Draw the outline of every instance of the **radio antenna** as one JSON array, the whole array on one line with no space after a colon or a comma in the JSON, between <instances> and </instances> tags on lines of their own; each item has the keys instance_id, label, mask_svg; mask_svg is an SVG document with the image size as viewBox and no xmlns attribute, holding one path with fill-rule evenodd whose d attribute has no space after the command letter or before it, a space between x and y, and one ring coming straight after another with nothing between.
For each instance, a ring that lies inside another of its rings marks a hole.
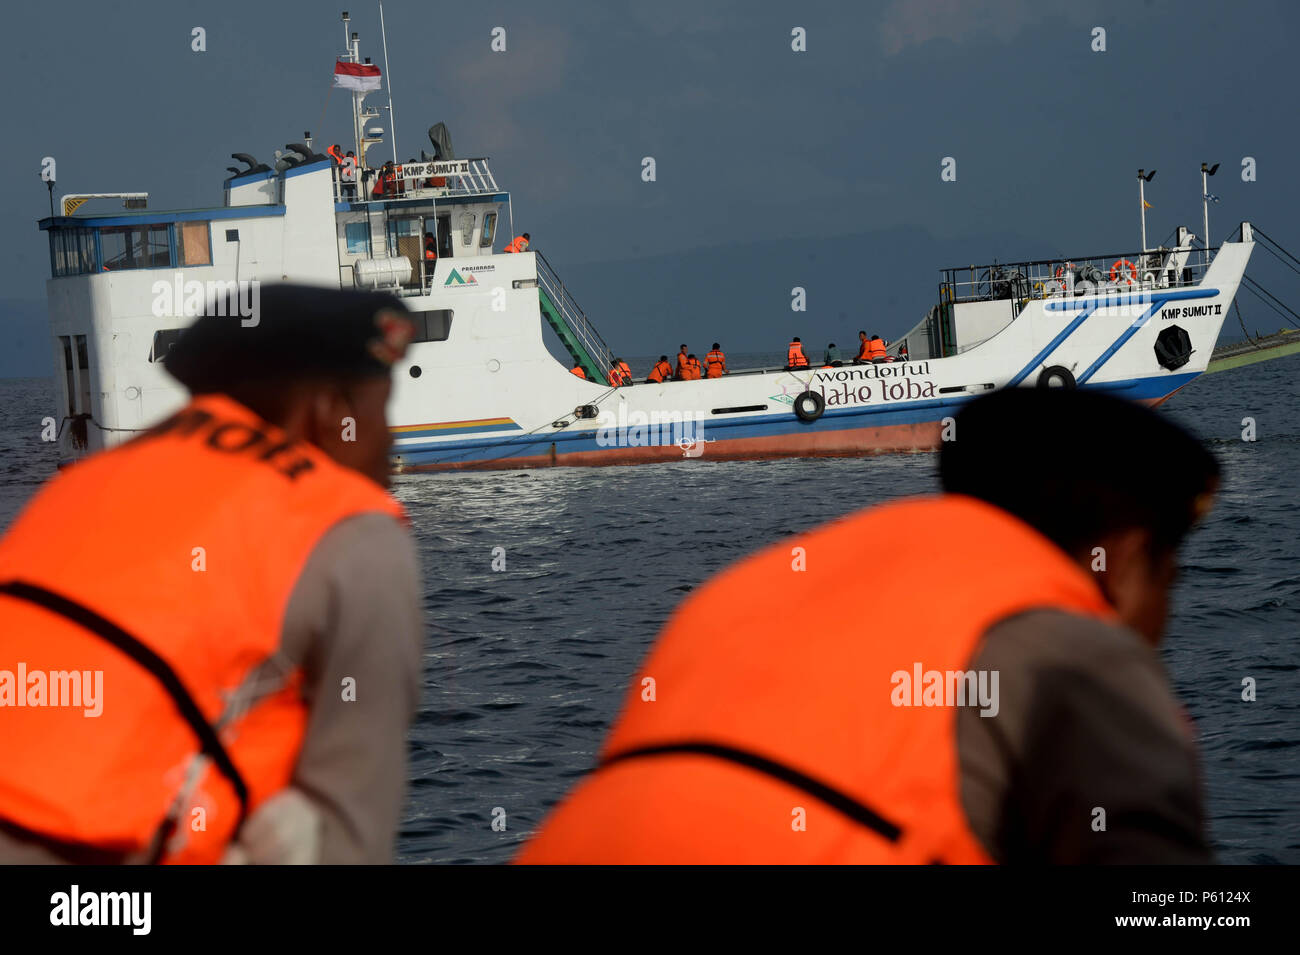
<instances>
[{"instance_id":1,"label":"radio antenna","mask_svg":"<svg viewBox=\"0 0 1300 955\"><path fill-rule=\"evenodd\" d=\"M388 90L389 110L390 117L389 124L390 142L392 146L394 166L398 164L395 134L395 118L392 101L391 76L388 59L382 0L379 1L379 10L381 22L381 34L384 56L384 67L385 79Z\"/></svg>"}]
</instances>

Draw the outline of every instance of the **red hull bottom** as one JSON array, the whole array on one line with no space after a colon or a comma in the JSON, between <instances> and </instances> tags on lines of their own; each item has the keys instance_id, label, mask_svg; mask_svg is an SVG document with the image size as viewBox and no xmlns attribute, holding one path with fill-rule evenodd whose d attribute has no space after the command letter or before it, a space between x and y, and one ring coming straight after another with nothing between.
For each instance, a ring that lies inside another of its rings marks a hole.
<instances>
[{"instance_id":1,"label":"red hull bottom","mask_svg":"<svg viewBox=\"0 0 1300 955\"><path fill-rule=\"evenodd\" d=\"M521 469L562 466L616 466L687 460L707 461L826 457L854 457L878 454L932 451L939 447L942 426L938 421L905 425L799 433L707 441L699 454L691 455L674 445L603 448L597 451L558 453L554 444L549 454L510 457L488 460L437 463L399 466L397 473L441 471Z\"/></svg>"}]
</instances>

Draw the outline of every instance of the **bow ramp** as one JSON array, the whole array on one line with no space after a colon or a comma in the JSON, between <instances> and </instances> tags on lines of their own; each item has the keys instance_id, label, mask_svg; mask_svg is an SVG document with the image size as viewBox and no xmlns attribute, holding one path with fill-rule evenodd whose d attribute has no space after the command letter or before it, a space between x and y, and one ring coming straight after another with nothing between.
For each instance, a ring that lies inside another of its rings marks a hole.
<instances>
[{"instance_id":1,"label":"bow ramp","mask_svg":"<svg viewBox=\"0 0 1300 955\"><path fill-rule=\"evenodd\" d=\"M542 254L535 251L540 304L542 314L576 364L580 365L590 381L607 382L607 374L613 362L612 352Z\"/></svg>"}]
</instances>

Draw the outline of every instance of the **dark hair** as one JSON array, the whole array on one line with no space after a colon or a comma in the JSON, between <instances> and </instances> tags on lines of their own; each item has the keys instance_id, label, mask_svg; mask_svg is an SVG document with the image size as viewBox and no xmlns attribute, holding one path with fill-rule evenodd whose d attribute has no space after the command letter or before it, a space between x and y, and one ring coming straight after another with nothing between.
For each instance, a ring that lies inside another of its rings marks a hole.
<instances>
[{"instance_id":1,"label":"dark hair","mask_svg":"<svg viewBox=\"0 0 1300 955\"><path fill-rule=\"evenodd\" d=\"M668 359L668 356L665 354L666 355L661 355L659 361L664 361L665 363Z\"/></svg>"},{"instance_id":2,"label":"dark hair","mask_svg":"<svg viewBox=\"0 0 1300 955\"><path fill-rule=\"evenodd\" d=\"M980 498L1027 522L1075 558L1088 555L1101 536L1117 531L1143 527L1151 533L1153 556L1163 556L1175 550L1198 516L1198 499L1217 488L1220 469L1215 457L1193 436L1154 410L1113 396L1086 390L1008 388L976 399L957 412L953 436L941 446L938 472L944 491Z\"/></svg>"},{"instance_id":3,"label":"dark hair","mask_svg":"<svg viewBox=\"0 0 1300 955\"><path fill-rule=\"evenodd\" d=\"M715 350L720 348L720 344L718 342L714 342L712 345L712 349L716 349Z\"/></svg>"},{"instance_id":4,"label":"dark hair","mask_svg":"<svg viewBox=\"0 0 1300 955\"><path fill-rule=\"evenodd\" d=\"M828 348L834 348L836 347L835 343L831 342L833 343L829 343Z\"/></svg>"},{"instance_id":5,"label":"dark hair","mask_svg":"<svg viewBox=\"0 0 1300 955\"><path fill-rule=\"evenodd\" d=\"M795 336L792 341L797 343L801 341L799 337Z\"/></svg>"},{"instance_id":6,"label":"dark hair","mask_svg":"<svg viewBox=\"0 0 1300 955\"><path fill-rule=\"evenodd\" d=\"M877 334L875 333L870 337L873 339L878 339L881 337Z\"/></svg>"},{"instance_id":7,"label":"dark hair","mask_svg":"<svg viewBox=\"0 0 1300 955\"><path fill-rule=\"evenodd\" d=\"M860 336L865 336L866 332L864 330L860 330L859 333Z\"/></svg>"},{"instance_id":8,"label":"dark hair","mask_svg":"<svg viewBox=\"0 0 1300 955\"><path fill-rule=\"evenodd\" d=\"M526 232L522 234L522 235L524 239L529 240L531 238L529 233Z\"/></svg>"}]
</instances>

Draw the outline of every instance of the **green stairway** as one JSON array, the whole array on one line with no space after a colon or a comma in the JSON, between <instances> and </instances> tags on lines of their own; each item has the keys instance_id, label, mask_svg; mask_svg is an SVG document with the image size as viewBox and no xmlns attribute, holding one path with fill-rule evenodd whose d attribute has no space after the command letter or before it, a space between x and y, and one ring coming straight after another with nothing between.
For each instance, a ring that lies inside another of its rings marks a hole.
<instances>
[{"instance_id":1,"label":"green stairway","mask_svg":"<svg viewBox=\"0 0 1300 955\"><path fill-rule=\"evenodd\" d=\"M539 286L539 297L542 314L555 332L575 363L581 366L589 380L604 382L606 378L605 374L574 331L569 325L546 291Z\"/></svg>"},{"instance_id":2,"label":"green stairway","mask_svg":"<svg viewBox=\"0 0 1300 955\"><path fill-rule=\"evenodd\" d=\"M534 251L536 261L540 310L544 317L576 364L581 367L589 380L605 384L614 358L611 351L541 253Z\"/></svg>"}]
</instances>

